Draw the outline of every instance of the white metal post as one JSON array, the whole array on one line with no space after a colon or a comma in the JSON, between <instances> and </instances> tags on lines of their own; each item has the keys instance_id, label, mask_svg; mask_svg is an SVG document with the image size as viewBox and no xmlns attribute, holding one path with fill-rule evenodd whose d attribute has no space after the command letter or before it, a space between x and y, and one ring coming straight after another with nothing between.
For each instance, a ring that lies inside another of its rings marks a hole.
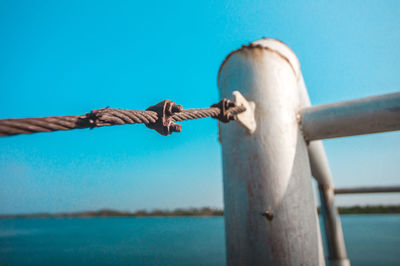
<instances>
[{"instance_id":1,"label":"white metal post","mask_svg":"<svg viewBox=\"0 0 400 266\"><path fill-rule=\"evenodd\" d=\"M320 242L320 235L311 181L311 175L307 147L299 128L297 113L304 106L298 86L298 80L302 79L297 59L293 52L284 44L276 40L264 39L235 51L228 56L221 67L218 80L221 98L229 98L234 90L239 90L248 100L256 102L255 115L257 127L253 135L236 123L220 124L223 160L226 244L228 265L320 265L324 264Z\"/></svg>"}]
</instances>

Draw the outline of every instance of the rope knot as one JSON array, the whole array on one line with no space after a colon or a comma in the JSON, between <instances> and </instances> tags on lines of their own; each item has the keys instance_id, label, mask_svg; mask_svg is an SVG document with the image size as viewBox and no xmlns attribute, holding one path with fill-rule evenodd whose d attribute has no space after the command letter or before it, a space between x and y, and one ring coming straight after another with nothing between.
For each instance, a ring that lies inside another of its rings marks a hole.
<instances>
[{"instance_id":1,"label":"rope knot","mask_svg":"<svg viewBox=\"0 0 400 266\"><path fill-rule=\"evenodd\" d=\"M155 130L162 135L167 136L175 132L181 132L182 128L181 125L173 123L175 122L172 117L175 113L183 111L182 105L178 105L174 102L169 100L165 100L155 105L153 105L146 109L146 111L153 111L157 113L158 117L156 122L152 123L146 124L147 127Z\"/></svg>"},{"instance_id":2,"label":"rope knot","mask_svg":"<svg viewBox=\"0 0 400 266\"><path fill-rule=\"evenodd\" d=\"M231 101L226 99L222 99L221 101L217 103L212 105L211 107L216 107L220 109L220 112L217 118L220 121L224 123L226 123L232 120L234 120L234 114L231 113L231 110L234 106L235 108L235 103Z\"/></svg>"}]
</instances>

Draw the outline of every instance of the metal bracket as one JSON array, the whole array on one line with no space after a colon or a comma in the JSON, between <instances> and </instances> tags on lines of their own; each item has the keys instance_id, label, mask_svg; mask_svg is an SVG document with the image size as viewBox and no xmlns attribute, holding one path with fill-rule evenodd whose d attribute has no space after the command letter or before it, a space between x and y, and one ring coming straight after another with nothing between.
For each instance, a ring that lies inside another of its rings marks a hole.
<instances>
[{"instance_id":1,"label":"metal bracket","mask_svg":"<svg viewBox=\"0 0 400 266\"><path fill-rule=\"evenodd\" d=\"M234 119L234 115L229 112L231 108L236 106L234 102L231 101L226 99L222 99L221 101L217 103L212 105L211 107L216 107L220 109L220 113L218 117L216 117L220 122L227 123Z\"/></svg>"},{"instance_id":2,"label":"metal bracket","mask_svg":"<svg viewBox=\"0 0 400 266\"><path fill-rule=\"evenodd\" d=\"M162 135L167 136L175 132L181 132L182 126L173 122L175 122L172 117L175 113L181 112L183 109L182 105L178 105L174 102L169 100L165 100L155 105L153 105L146 109L146 111L152 111L156 112L158 116L158 120L154 123L145 124L147 127L155 130Z\"/></svg>"},{"instance_id":3,"label":"metal bracket","mask_svg":"<svg viewBox=\"0 0 400 266\"><path fill-rule=\"evenodd\" d=\"M233 94L233 100L237 107L238 106L243 105L246 109L247 110L243 112L236 115L236 119L241 125L247 129L250 134L254 133L256 129L255 110L255 103L252 101L247 101L242 94L238 91L233 91L232 96Z\"/></svg>"}]
</instances>

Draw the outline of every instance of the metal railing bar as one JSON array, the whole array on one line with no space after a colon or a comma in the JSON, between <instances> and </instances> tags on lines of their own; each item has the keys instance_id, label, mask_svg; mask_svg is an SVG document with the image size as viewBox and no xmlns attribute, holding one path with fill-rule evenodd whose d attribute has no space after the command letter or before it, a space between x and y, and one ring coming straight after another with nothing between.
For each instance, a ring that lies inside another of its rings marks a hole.
<instances>
[{"instance_id":1,"label":"metal railing bar","mask_svg":"<svg viewBox=\"0 0 400 266\"><path fill-rule=\"evenodd\" d=\"M334 193L337 194L349 194L368 193L391 193L400 192L400 186L376 186L374 187L359 187L339 188L335 188Z\"/></svg>"},{"instance_id":2,"label":"metal railing bar","mask_svg":"<svg viewBox=\"0 0 400 266\"><path fill-rule=\"evenodd\" d=\"M315 140L367 134L391 131L400 130L400 92L364 98L322 105L307 107L300 111L301 126L305 139L309 141Z\"/></svg>"}]
</instances>

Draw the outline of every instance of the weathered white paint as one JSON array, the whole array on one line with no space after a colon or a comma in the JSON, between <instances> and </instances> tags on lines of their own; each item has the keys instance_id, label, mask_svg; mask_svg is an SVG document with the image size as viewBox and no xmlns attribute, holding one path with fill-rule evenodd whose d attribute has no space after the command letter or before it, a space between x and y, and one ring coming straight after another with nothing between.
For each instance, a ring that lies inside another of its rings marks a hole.
<instances>
[{"instance_id":1,"label":"weathered white paint","mask_svg":"<svg viewBox=\"0 0 400 266\"><path fill-rule=\"evenodd\" d=\"M335 103L309 107L301 110L301 122L304 135L307 140L312 140L351 136L389 131L400 130L400 92L388 94Z\"/></svg>"},{"instance_id":2,"label":"weathered white paint","mask_svg":"<svg viewBox=\"0 0 400 266\"><path fill-rule=\"evenodd\" d=\"M299 127L297 114L304 104L298 83L302 80L300 69L296 56L286 45L276 40L263 39L230 54L221 67L218 82L221 98L228 98L234 90L238 90L250 101L254 101L257 107L255 113L257 128L253 134L249 135L244 128L235 123L220 124L223 159L226 243L228 265L323 265L324 261L320 241L320 235L311 182L311 173L306 144Z\"/></svg>"}]
</instances>

